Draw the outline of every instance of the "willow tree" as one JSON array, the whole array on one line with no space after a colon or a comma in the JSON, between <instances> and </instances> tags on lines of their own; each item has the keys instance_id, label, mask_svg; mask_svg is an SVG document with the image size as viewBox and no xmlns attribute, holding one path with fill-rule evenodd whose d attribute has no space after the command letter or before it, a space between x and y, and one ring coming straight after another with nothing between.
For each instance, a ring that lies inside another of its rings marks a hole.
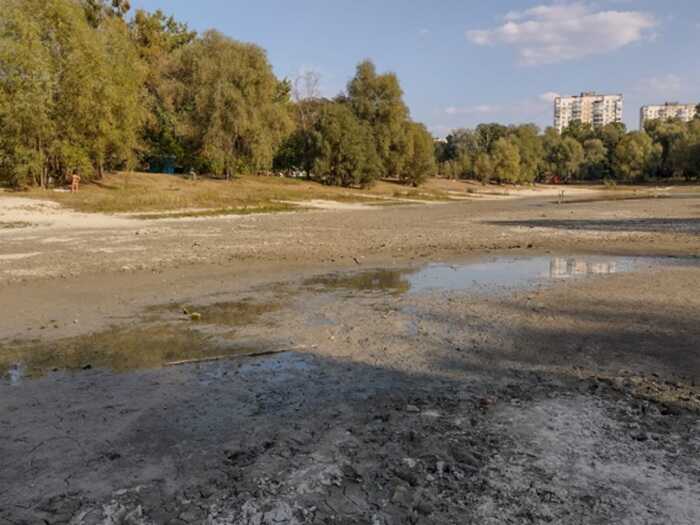
<instances>
[{"instance_id":1,"label":"willow tree","mask_svg":"<svg viewBox=\"0 0 700 525\"><path fill-rule=\"evenodd\" d=\"M137 146L137 134L140 120L141 80L139 62L127 33L125 24L117 18L106 20L96 29L90 24L80 3L64 0L0 0L0 125L2 129L0 169L4 178L17 185L32 181L45 186L50 175L60 179L78 168L86 179L106 167L119 167L130 161Z\"/></svg>"},{"instance_id":2,"label":"willow tree","mask_svg":"<svg viewBox=\"0 0 700 525\"><path fill-rule=\"evenodd\" d=\"M368 186L378 177L381 167L373 142L372 130L367 123L360 121L345 104L330 102L324 105L312 131L313 151L313 160L312 172L314 177L328 184L343 186Z\"/></svg>"},{"instance_id":3,"label":"willow tree","mask_svg":"<svg viewBox=\"0 0 700 525\"><path fill-rule=\"evenodd\" d=\"M356 74L347 85L347 100L356 116L369 125L372 130L377 151L383 167L383 175L389 177L399 177L406 164L410 147L406 124L409 117L408 109L403 100L403 93L396 75L392 73L378 74L372 61L364 61L357 66Z\"/></svg>"},{"instance_id":4,"label":"willow tree","mask_svg":"<svg viewBox=\"0 0 700 525\"><path fill-rule=\"evenodd\" d=\"M142 156L149 161L165 157L171 157L181 160L185 155L184 146L179 128L178 116L175 107L175 95L178 82L174 75L178 62L178 52L193 42L196 37L196 32L190 31L186 24L179 22L171 16L167 16L160 10L151 13L138 9L129 24L131 37L135 43L141 59L147 67L144 84L145 90L145 120L142 130Z\"/></svg>"},{"instance_id":5,"label":"willow tree","mask_svg":"<svg viewBox=\"0 0 700 525\"><path fill-rule=\"evenodd\" d=\"M270 169L276 149L291 128L289 109L289 86L278 81L274 74L264 51L256 45L238 42L215 31L210 31L182 50L175 75L179 82L175 103L187 144L193 156L188 161L201 170L228 177L239 172L251 172Z\"/></svg>"}]
</instances>

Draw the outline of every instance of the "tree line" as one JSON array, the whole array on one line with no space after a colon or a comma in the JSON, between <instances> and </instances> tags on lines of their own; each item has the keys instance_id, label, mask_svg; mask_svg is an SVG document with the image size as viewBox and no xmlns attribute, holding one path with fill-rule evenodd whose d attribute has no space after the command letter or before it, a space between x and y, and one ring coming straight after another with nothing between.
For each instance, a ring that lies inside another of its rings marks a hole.
<instances>
[{"instance_id":1,"label":"tree line","mask_svg":"<svg viewBox=\"0 0 700 525\"><path fill-rule=\"evenodd\" d=\"M436 155L441 175L451 178L463 178L504 183L532 183L536 181L600 181L641 182L647 180L682 178L689 180L700 178L700 104L696 118L687 123L676 119L647 121L644 130L628 132L622 123L613 123L597 128L578 122L573 122L560 134L555 128L547 128L542 134L535 124L508 126L492 123L479 125L473 129L459 129L450 134L444 142L437 142Z\"/></svg>"},{"instance_id":2,"label":"tree line","mask_svg":"<svg viewBox=\"0 0 700 525\"><path fill-rule=\"evenodd\" d=\"M227 178L242 173L257 173L275 169L301 172L324 183L347 186L366 185L379 178L393 178L415 185L436 172L433 139L424 126L411 120L397 76L392 73L378 73L370 60L360 63L344 94L328 100L312 89L299 89L299 83L276 77L263 49L254 44L239 42L213 30L198 34L164 12L131 11L127 0L0 0L0 182L16 186L47 186L51 180L61 181L76 170L85 179L100 178L106 170L146 169L168 163L183 172L193 171Z\"/></svg>"}]
</instances>

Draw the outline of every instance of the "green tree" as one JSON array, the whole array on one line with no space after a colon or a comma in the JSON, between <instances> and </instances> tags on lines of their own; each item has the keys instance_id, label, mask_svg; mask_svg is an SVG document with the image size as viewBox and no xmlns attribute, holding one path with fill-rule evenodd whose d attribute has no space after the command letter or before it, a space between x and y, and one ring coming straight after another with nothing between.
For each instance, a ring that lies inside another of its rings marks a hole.
<instances>
[{"instance_id":1,"label":"green tree","mask_svg":"<svg viewBox=\"0 0 700 525\"><path fill-rule=\"evenodd\" d=\"M620 179L630 182L642 181L646 176L653 175L655 172L661 157L662 148L659 144L654 144L650 136L643 132L632 132L623 137L617 146L614 153L613 166Z\"/></svg>"},{"instance_id":2,"label":"green tree","mask_svg":"<svg viewBox=\"0 0 700 525\"><path fill-rule=\"evenodd\" d=\"M185 164L228 178L239 172L253 172L270 169L277 148L290 131L292 125L288 107L289 101L280 99L280 93L284 91L273 73L264 51L256 45L237 42L215 31L208 31L202 37L183 49L173 77L179 80L175 100L175 109L182 124L186 148L190 153L190 158L185 160Z\"/></svg>"},{"instance_id":3,"label":"green tree","mask_svg":"<svg viewBox=\"0 0 700 525\"><path fill-rule=\"evenodd\" d=\"M409 155L409 140L405 124L408 120L408 109L403 100L403 92L395 73L378 74L372 61L366 60L357 66L356 74L347 85L347 101L357 117L368 124L373 132L377 152L382 164L382 175L388 177L400 177Z\"/></svg>"},{"instance_id":4,"label":"green tree","mask_svg":"<svg viewBox=\"0 0 700 525\"><path fill-rule=\"evenodd\" d=\"M560 177L565 181L570 181L577 176L584 159L584 153L583 148L578 141L570 137L564 137L559 140L554 140L550 137L547 143L548 148L547 155L547 162L551 174Z\"/></svg>"},{"instance_id":5,"label":"green tree","mask_svg":"<svg viewBox=\"0 0 700 525\"><path fill-rule=\"evenodd\" d=\"M507 138L499 138L492 147L491 161L493 168L493 178L500 182L517 183L520 179L520 165L521 159L518 147L513 141Z\"/></svg>"},{"instance_id":6,"label":"green tree","mask_svg":"<svg viewBox=\"0 0 700 525\"><path fill-rule=\"evenodd\" d=\"M673 167L674 174L680 175L687 179L696 179L700 178L700 119L696 118L687 124L686 131L683 137L672 151L669 160Z\"/></svg>"},{"instance_id":7,"label":"green tree","mask_svg":"<svg viewBox=\"0 0 700 525\"><path fill-rule=\"evenodd\" d=\"M80 4L63 0L0 0L0 90L0 125L3 130L2 145L2 176L18 185L32 180L45 186L50 175L62 180L73 169L80 169L83 177L87 179L104 168L124 165L133 158L140 118L141 87L142 69L123 22L118 19L105 20L97 31L89 25L84 11Z\"/></svg>"},{"instance_id":8,"label":"green tree","mask_svg":"<svg viewBox=\"0 0 700 525\"><path fill-rule=\"evenodd\" d=\"M490 156L486 153L479 153L475 158L473 167L473 171L476 178L486 185L494 176L494 164Z\"/></svg>"},{"instance_id":9,"label":"green tree","mask_svg":"<svg viewBox=\"0 0 700 525\"><path fill-rule=\"evenodd\" d=\"M185 147L175 106L175 97L179 80L175 76L181 50L192 43L196 37L196 33L189 30L186 24L177 22L173 17L167 16L160 10L153 13L138 10L129 25L131 36L136 43L141 60L146 64L146 74L144 82L146 111L141 136L142 148L142 156L145 160L157 162L167 157L176 159L182 164L185 157Z\"/></svg>"},{"instance_id":10,"label":"green tree","mask_svg":"<svg viewBox=\"0 0 700 525\"><path fill-rule=\"evenodd\" d=\"M582 178L590 180L597 180L604 179L609 174L608 165L608 152L602 140L596 138L592 138L585 141L583 145L584 155L583 164L581 168Z\"/></svg>"},{"instance_id":11,"label":"green tree","mask_svg":"<svg viewBox=\"0 0 700 525\"><path fill-rule=\"evenodd\" d=\"M576 120L571 122L567 128L563 130L562 135L564 137L569 137L574 139L583 145L586 141L595 137L595 132L593 126L588 123L584 123L578 120Z\"/></svg>"},{"instance_id":12,"label":"green tree","mask_svg":"<svg viewBox=\"0 0 700 525\"><path fill-rule=\"evenodd\" d=\"M127 0L81 0L88 22L94 27L100 26L106 18L112 17L116 17L123 19L130 9L130 2Z\"/></svg>"},{"instance_id":13,"label":"green tree","mask_svg":"<svg viewBox=\"0 0 700 525\"><path fill-rule=\"evenodd\" d=\"M313 154L314 160L312 170L314 177L327 184L343 186L367 186L376 179L381 171L381 162L374 148L372 130L367 124L357 119L347 105L338 103L326 103L313 130Z\"/></svg>"},{"instance_id":14,"label":"green tree","mask_svg":"<svg viewBox=\"0 0 700 525\"><path fill-rule=\"evenodd\" d=\"M424 125L412 122L407 124L407 135L409 143L409 153L405 167L401 174L401 180L406 183L417 186L424 182L429 176L434 175L436 171L433 138Z\"/></svg>"},{"instance_id":15,"label":"green tree","mask_svg":"<svg viewBox=\"0 0 700 525\"><path fill-rule=\"evenodd\" d=\"M507 136L508 134L508 127L495 123L484 123L477 126L474 131L475 140L477 147L477 153L491 153L495 145L498 140Z\"/></svg>"},{"instance_id":16,"label":"green tree","mask_svg":"<svg viewBox=\"0 0 700 525\"><path fill-rule=\"evenodd\" d=\"M509 136L511 143L517 146L520 160L519 177L517 182L531 183L535 181L540 172L544 154L543 140L540 136L538 127L533 124L525 124L509 129Z\"/></svg>"},{"instance_id":17,"label":"green tree","mask_svg":"<svg viewBox=\"0 0 700 525\"><path fill-rule=\"evenodd\" d=\"M653 142L661 147L661 157L659 163L659 175L662 177L673 177L676 173L678 166L673 159L677 157L675 150L682 147L689 128L686 123L678 119L670 119L666 120L656 119L645 123L645 132L649 135Z\"/></svg>"}]
</instances>

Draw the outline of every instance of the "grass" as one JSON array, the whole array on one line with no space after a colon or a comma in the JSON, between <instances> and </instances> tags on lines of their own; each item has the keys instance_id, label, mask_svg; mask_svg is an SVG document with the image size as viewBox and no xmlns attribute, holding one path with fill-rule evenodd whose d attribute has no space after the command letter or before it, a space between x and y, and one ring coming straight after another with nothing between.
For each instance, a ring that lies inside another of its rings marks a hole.
<instances>
[{"instance_id":1,"label":"grass","mask_svg":"<svg viewBox=\"0 0 700 525\"><path fill-rule=\"evenodd\" d=\"M237 213L253 213L285 211L295 207L282 201L302 204L306 201L315 199L345 202L375 202L379 199L449 200L446 192L438 188L423 187L416 189L404 187L392 182L383 181L368 189L351 189L325 186L314 182L292 179L244 175L231 181L201 178L197 181L187 180L180 176L142 173L116 173L107 175L100 181L83 185L79 194L32 189L21 196L53 200L64 206L81 212L118 213L150 213L149 218L217 215ZM176 215L165 212L180 211Z\"/></svg>"}]
</instances>

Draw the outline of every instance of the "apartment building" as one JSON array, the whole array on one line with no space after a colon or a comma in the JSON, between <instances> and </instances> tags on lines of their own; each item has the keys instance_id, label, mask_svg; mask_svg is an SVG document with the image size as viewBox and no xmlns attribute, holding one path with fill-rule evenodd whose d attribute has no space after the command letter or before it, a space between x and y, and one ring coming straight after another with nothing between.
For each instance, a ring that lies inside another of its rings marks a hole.
<instances>
[{"instance_id":1,"label":"apartment building","mask_svg":"<svg viewBox=\"0 0 700 525\"><path fill-rule=\"evenodd\" d=\"M640 112L640 130L643 130L645 123L651 120L663 119L663 120L672 118L681 120L687 122L693 119L696 114L696 104L683 104L676 102L667 102L662 105L650 105L642 106Z\"/></svg>"},{"instance_id":2,"label":"apartment building","mask_svg":"<svg viewBox=\"0 0 700 525\"><path fill-rule=\"evenodd\" d=\"M554 103L554 127L561 133L572 122L577 121L590 124L595 127L601 127L609 123L622 122L623 94L609 95L604 95L593 92L584 92L579 95L567 97L556 97Z\"/></svg>"}]
</instances>

